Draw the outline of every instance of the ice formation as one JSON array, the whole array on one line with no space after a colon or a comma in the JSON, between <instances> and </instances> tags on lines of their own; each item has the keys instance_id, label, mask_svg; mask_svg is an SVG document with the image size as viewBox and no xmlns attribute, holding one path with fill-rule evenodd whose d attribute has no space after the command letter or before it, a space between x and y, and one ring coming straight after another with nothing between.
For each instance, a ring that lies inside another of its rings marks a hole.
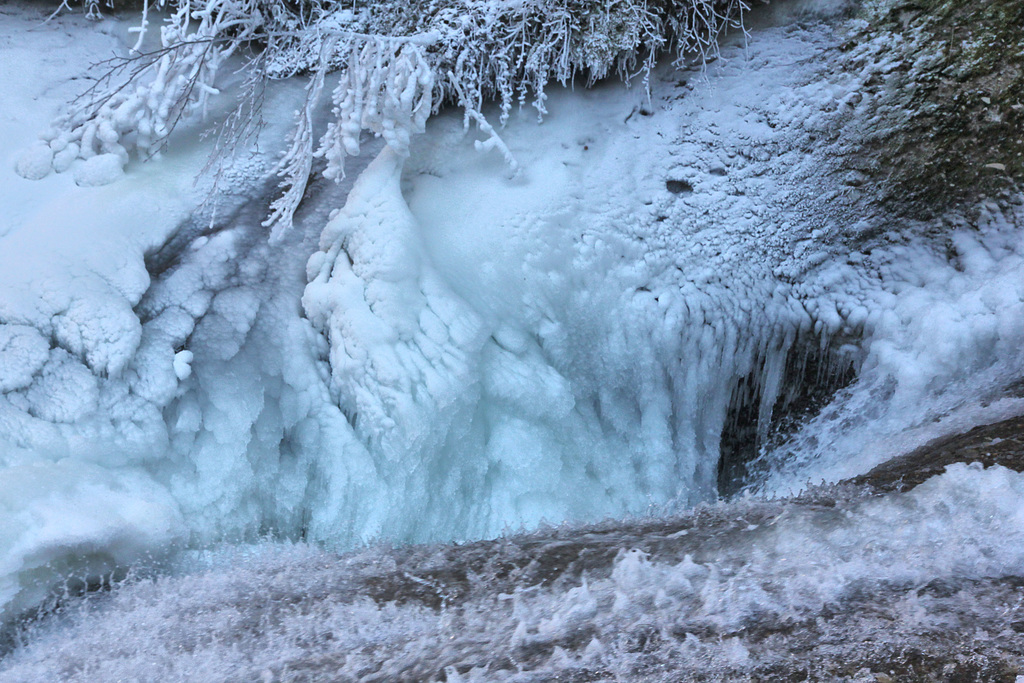
<instances>
[{"instance_id":1,"label":"ice formation","mask_svg":"<svg viewBox=\"0 0 1024 683\"><path fill-rule=\"evenodd\" d=\"M682 509L718 497L723 436L742 425L762 452L759 486L777 493L866 471L893 450L947 430L1022 408L1007 386L1021 374L1024 324L1020 203L985 204L976 223L943 227L948 243L923 224L875 240L870 217L858 217L857 186L834 178L849 124L867 104L865 86L886 64L869 64L859 73L829 73L822 52L838 40L827 25L766 18L729 44L708 70L661 67L650 73L649 91L607 83L588 90L548 89L542 126L532 113L510 113L500 149L486 128L467 140L462 113L442 111L409 141L407 158L369 143L342 185L312 182L288 232L269 245L263 222L275 194L276 149L237 160L220 175L220 204L203 204L208 178L192 185L214 141L172 147L157 164L130 163L111 141L84 160L56 148L21 144L59 105L76 61L93 59L117 44L115 21L99 33L58 17L73 33L24 31L36 20L23 8L0 19L42 53L78 56L35 60L22 44L0 38L0 74L11 96L0 103L3 170L0 231L0 621L40 603L62 577L92 578L226 542L256 543L268 536L344 549L369 541L424 542L496 537L508 529ZM515 593L513 616L494 624L520 646L558 642L585 620L628 630L637 625L636 600L657 620L701 597L705 617L724 627L761 609L812 614L870 575L899 584L952 575L970 580L1019 572L1019 475L961 468L909 497L863 503L852 522L828 519L820 541L814 512L757 534L750 566L724 579L710 559L663 565L626 552L610 574L559 595ZM322 617L355 620L344 647L362 644L359 628L406 630L392 642L418 642L450 614L357 602L324 604ZM777 410L799 402L799 381L812 374L858 378L789 436L773 432ZM119 593L125 611L150 600L157 620L177 602L145 591L189 591L210 602L232 589L214 567L210 573ZM168 676L231 665L229 656L213 645L189 658L155 664ZM284 82L269 92L266 112L289 112L309 101L302 85ZM46 677L33 649L1 664L0 678ZM282 556L305 591L321 552L302 548ZM922 563L895 556L927 547L941 531L951 550ZM772 594L772 557L806 554ZM288 622L274 652L311 635ZM287 140L289 116L269 117L271 139ZM609 644L598 634L592 650L556 656L602 658ZM307 108L309 128L326 127L324 107ZM890 521L906 517L906 537L889 539ZM963 527L950 515L960 501L972 513ZM125 673L92 660L91 676ZM95 637L120 641L113 619ZM502 151L512 154L520 171L511 178ZM832 546L864 550L844 561ZM256 658L254 673L281 665ZM882 539L872 551L860 547L867 536Z\"/></svg>"}]
</instances>

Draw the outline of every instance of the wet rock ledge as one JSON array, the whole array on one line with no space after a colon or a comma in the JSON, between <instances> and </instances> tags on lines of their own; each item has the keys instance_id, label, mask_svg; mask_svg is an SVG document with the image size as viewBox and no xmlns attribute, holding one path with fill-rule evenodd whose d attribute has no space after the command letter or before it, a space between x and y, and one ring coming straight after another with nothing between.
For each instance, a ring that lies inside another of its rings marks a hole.
<instances>
[{"instance_id":1,"label":"wet rock ledge","mask_svg":"<svg viewBox=\"0 0 1024 683\"><path fill-rule=\"evenodd\" d=\"M1024 472L1024 415L992 424L977 427L965 433L936 440L908 454L891 459L867 473L846 482L855 486L866 486L877 492L902 492L912 489L933 476L941 474L947 466L957 462L978 463L987 468L996 464L1018 472Z\"/></svg>"}]
</instances>

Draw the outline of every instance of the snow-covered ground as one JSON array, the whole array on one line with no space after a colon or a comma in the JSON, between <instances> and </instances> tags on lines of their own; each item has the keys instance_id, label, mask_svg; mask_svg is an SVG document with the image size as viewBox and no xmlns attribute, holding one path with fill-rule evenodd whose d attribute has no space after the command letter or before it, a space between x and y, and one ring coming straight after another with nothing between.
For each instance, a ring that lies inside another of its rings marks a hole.
<instances>
[{"instance_id":1,"label":"snow-covered ground","mask_svg":"<svg viewBox=\"0 0 1024 683\"><path fill-rule=\"evenodd\" d=\"M232 161L211 204L208 176L195 180L211 148L199 122L180 127L162 158L115 168L80 160L46 177L37 135L76 91L84 66L125 47L126 23L64 16L44 25L38 8L13 4L0 11L0 374L0 620L38 604L60 583L167 559L177 578L124 590L75 631L44 631L0 666L0 680L155 678L162 680L274 676L291 649L330 630L354 671L379 655L372 647L417 648L439 627L506 634L512 651L533 642L557 643L582 620L592 622L596 646L572 657L609 658L608 634L648 619L658 629L700 597L702 617L727 626L763 612L814 614L866 580L909 584L947 577L976 580L1020 574L1021 476L960 468L911 494L852 505L839 521L801 512L728 551L755 559L736 570L729 556L662 565L625 552L610 575L557 595L524 591L506 598L516 609L490 623L483 603L459 619L424 608L368 605L346 596L272 625L247 625L244 605L217 622L188 625L186 617L234 592L243 556L206 566L196 549L276 537L347 550L365 541L428 542L490 538L517 527L674 511L717 498L722 434L734 429L740 396L754 405L743 418L765 451L754 487L778 495L857 474L934 436L1024 410L1010 390L1024 371L1024 208L983 205L978 222L943 227L887 225L840 166L871 98L864 85L889 65L868 63L859 73L832 72L827 49L842 39L813 15L771 10L729 41L707 71L658 68L649 83L550 91L543 124L532 110L520 111L501 132L521 170L514 176L497 151L476 150L457 111L436 115L404 161L389 150L350 166L344 183L315 182L291 232L272 246L261 224L276 188L266 179L303 86L285 81L271 91L261 152ZM787 438L769 438L773 405L800 377L801 359L836 374L855 367L859 377ZM260 571L283 572L289 592L304 593L332 556L306 547L282 551L266 540L253 551ZM273 634L220 640L215 633L251 628ZM104 654L91 639L120 645Z\"/></svg>"}]
</instances>

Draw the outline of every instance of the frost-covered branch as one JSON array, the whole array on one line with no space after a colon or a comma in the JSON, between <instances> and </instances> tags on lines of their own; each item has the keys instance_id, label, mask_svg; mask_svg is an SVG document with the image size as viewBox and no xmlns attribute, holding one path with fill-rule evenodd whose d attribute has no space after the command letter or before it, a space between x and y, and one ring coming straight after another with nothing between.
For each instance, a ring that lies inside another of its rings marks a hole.
<instances>
[{"instance_id":1,"label":"frost-covered branch","mask_svg":"<svg viewBox=\"0 0 1024 683\"><path fill-rule=\"evenodd\" d=\"M100 155L115 155L124 166L133 152L144 159L157 154L178 122L199 112L204 114L210 96L220 94L214 84L218 69L245 41L225 35L231 27L244 36L260 24L251 18L247 27L225 14L210 12L211 1L202 13L194 11L190 2L184 0L161 28L160 48L145 53L136 49L127 57L112 59L99 67L106 69L94 86L72 103L68 111L56 121L48 142L53 155L53 168L59 172L67 169L77 159L87 160Z\"/></svg>"},{"instance_id":2,"label":"frost-covered branch","mask_svg":"<svg viewBox=\"0 0 1024 683\"><path fill-rule=\"evenodd\" d=\"M223 62L244 47L258 50L259 58L249 60L250 84L305 74L311 79L289 146L278 167L284 193L272 206L268 222L278 235L289 223L302 198L314 157L325 158L327 177L342 178L345 158L358 153L361 132L372 132L400 153L406 153L411 135L422 130L430 113L448 103L464 107L467 125L474 123L486 137L477 148L499 150L514 169L515 163L507 146L481 112L486 102L496 101L500 107L499 124L504 124L514 106L531 105L544 116L547 84L582 80L588 85L613 74L626 80L651 71L657 58L668 51L678 59L706 60L716 54L721 32L740 25L748 5L742 0L384 0L359 6L330 0L162 0L173 10L161 28L159 49L143 52L143 35L152 18L147 0L135 48L61 118L49 140L53 168L62 172L78 159L113 153L124 165L132 154L146 159L160 151L173 127L183 118L204 113L210 97L219 93L214 80ZM342 73L332 96L334 119L316 142L312 115L322 98L325 75L336 71ZM254 116L252 88L222 131L251 130L239 119L242 111ZM97 0L81 0L92 11ZM232 148L221 140L218 150Z\"/></svg>"}]
</instances>

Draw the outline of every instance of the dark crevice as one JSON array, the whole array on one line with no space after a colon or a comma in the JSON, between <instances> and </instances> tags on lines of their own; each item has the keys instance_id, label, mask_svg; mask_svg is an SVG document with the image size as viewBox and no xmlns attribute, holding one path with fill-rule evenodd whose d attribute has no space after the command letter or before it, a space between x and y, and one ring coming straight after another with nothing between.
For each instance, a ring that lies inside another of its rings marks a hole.
<instances>
[{"instance_id":1,"label":"dark crevice","mask_svg":"<svg viewBox=\"0 0 1024 683\"><path fill-rule=\"evenodd\" d=\"M154 282L179 264L193 242L200 237L208 237L223 231L243 226L256 227L262 236L268 231L261 226L266 217L267 207L278 191L275 177L259 184L254 192L228 197L212 197L209 205L183 222L163 244L144 255L145 268Z\"/></svg>"},{"instance_id":2,"label":"dark crevice","mask_svg":"<svg viewBox=\"0 0 1024 683\"><path fill-rule=\"evenodd\" d=\"M718 490L721 497L729 497L742 490L756 479L758 472L753 465L761 453L781 443L801 425L820 411L838 391L852 383L857 374L859 359L846 352L850 345L841 343L822 344L818 337L795 341L787 354L781 387L768 416L760 414L764 388L761 380L765 372L766 359L761 359L750 374L740 379L734 387L720 443L720 456L718 464Z\"/></svg>"}]
</instances>

